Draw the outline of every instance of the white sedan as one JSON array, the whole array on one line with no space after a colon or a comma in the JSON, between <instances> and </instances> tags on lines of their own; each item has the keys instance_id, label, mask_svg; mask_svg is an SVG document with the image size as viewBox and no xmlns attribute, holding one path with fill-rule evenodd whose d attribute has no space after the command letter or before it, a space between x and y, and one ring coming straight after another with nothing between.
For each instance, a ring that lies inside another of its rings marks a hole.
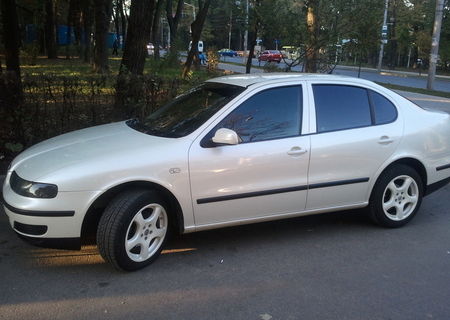
<instances>
[{"instance_id":1,"label":"white sedan","mask_svg":"<svg viewBox=\"0 0 450 320\"><path fill-rule=\"evenodd\" d=\"M424 196L450 181L450 114L424 110L401 96L374 83L360 79L325 75L287 74L265 74L228 76L210 80L180 96L142 121L134 120L94 127L62 135L40 143L21 153L10 165L3 188L4 207L14 232L35 244L55 247L80 248L81 242L91 230L95 232L98 248L104 259L121 270L135 270L146 266L159 256L170 231L185 233L216 228L340 210L365 207L375 222L384 227L399 227L409 222L417 212Z\"/></svg>"}]
</instances>

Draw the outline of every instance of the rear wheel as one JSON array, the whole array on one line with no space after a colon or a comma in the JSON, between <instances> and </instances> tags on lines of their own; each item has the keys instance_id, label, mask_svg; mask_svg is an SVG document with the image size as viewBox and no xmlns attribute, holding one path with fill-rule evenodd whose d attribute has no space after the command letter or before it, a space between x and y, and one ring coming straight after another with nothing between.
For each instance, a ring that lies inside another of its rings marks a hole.
<instances>
[{"instance_id":1,"label":"rear wheel","mask_svg":"<svg viewBox=\"0 0 450 320\"><path fill-rule=\"evenodd\" d=\"M118 269L129 271L137 270L146 266L155 260L159 255L167 238L169 227L169 217L166 209L168 207L164 200L160 195L153 191L143 190L133 190L121 194L112 201L105 210L100 220L97 235L97 243L100 253L104 259Z\"/></svg>"},{"instance_id":2,"label":"rear wheel","mask_svg":"<svg viewBox=\"0 0 450 320\"><path fill-rule=\"evenodd\" d=\"M423 184L420 176L415 170L408 166L402 165L395 165L384 172L379 178L375 185L370 199L369 208L372 219L378 224L385 227L389 227L393 228L402 226L409 222L415 215L420 207L423 195Z\"/></svg>"}]
</instances>

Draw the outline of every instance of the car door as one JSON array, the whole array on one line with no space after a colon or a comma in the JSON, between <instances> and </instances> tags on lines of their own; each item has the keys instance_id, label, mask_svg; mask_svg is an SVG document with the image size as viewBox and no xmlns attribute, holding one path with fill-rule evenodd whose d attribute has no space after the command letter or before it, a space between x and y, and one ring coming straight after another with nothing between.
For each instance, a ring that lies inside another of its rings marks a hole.
<instances>
[{"instance_id":1,"label":"car door","mask_svg":"<svg viewBox=\"0 0 450 320\"><path fill-rule=\"evenodd\" d=\"M195 222L198 227L217 224L231 224L242 221L303 211L305 207L306 201L310 140L310 136L301 136L302 129L308 130L308 109L303 107L305 85L279 85L273 88L265 87L259 89L231 110L216 121L201 135L193 143L189 152L189 166ZM210 142L212 137L219 128L228 128L238 133L243 142L236 145L215 145Z\"/></svg>"},{"instance_id":2,"label":"car door","mask_svg":"<svg viewBox=\"0 0 450 320\"><path fill-rule=\"evenodd\" d=\"M381 166L394 152L402 136L403 122L395 106L386 96L372 88L367 88L350 83L341 82L337 83L310 82L309 93L313 97L315 112L311 112L312 116L311 122L316 123L316 133L311 135L311 154L309 174L309 188L307 206L308 210L356 205L360 205L368 202L369 184Z\"/></svg>"}]
</instances>

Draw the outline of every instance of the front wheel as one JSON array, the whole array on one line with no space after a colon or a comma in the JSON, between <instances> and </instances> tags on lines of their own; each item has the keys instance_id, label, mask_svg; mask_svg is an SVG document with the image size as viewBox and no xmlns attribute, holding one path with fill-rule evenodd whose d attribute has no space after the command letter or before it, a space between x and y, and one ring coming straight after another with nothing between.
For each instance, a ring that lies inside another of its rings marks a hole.
<instances>
[{"instance_id":1,"label":"front wheel","mask_svg":"<svg viewBox=\"0 0 450 320\"><path fill-rule=\"evenodd\" d=\"M420 207L423 195L423 185L421 177L415 170L408 166L404 165L395 165L382 173L375 185L369 203L369 209L371 217L376 223L382 226L393 228L402 226L409 222L415 215Z\"/></svg>"},{"instance_id":2,"label":"front wheel","mask_svg":"<svg viewBox=\"0 0 450 320\"><path fill-rule=\"evenodd\" d=\"M143 190L132 190L121 194L110 202L101 218L99 223L97 235L97 243L101 256L119 270L131 271L143 268L155 260L161 252L164 244L166 240L169 227L169 217L166 210L167 206L163 198L153 191Z\"/></svg>"}]
</instances>

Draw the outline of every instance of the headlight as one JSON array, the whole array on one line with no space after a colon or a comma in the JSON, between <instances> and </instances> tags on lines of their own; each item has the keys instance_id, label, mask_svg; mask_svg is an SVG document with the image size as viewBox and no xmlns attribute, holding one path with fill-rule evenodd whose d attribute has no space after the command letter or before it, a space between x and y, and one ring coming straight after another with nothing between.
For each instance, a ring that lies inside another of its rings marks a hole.
<instances>
[{"instance_id":1,"label":"headlight","mask_svg":"<svg viewBox=\"0 0 450 320\"><path fill-rule=\"evenodd\" d=\"M29 181L25 180L18 176L15 170L11 175L10 181L10 185L13 191L20 195L27 197L36 198L53 198L57 196L58 190L57 186L53 184L49 184Z\"/></svg>"}]
</instances>

